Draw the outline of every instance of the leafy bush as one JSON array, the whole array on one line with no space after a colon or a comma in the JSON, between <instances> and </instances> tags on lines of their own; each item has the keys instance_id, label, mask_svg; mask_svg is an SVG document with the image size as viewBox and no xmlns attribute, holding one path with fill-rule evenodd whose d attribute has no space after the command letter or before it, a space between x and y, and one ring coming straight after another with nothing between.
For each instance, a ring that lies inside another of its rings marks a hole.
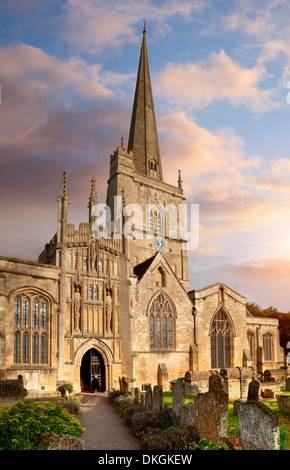
<instances>
[{"instance_id":1,"label":"leafy bush","mask_svg":"<svg viewBox=\"0 0 290 470\"><path fill-rule=\"evenodd\" d=\"M85 450L84 441L80 437L72 436L64 436L60 437L55 434L51 433L47 433L42 435L41 434L40 447L45 450Z\"/></svg>"},{"instance_id":2,"label":"leafy bush","mask_svg":"<svg viewBox=\"0 0 290 470\"><path fill-rule=\"evenodd\" d=\"M51 433L61 437L66 435L78 437L82 436L84 430L77 419L70 415L64 408L53 403L43 403L39 404L26 402L20 402L2 411L0 415L0 449L5 450L24 450L37 449L41 448L40 444L42 434Z\"/></svg>"},{"instance_id":3,"label":"leafy bush","mask_svg":"<svg viewBox=\"0 0 290 470\"><path fill-rule=\"evenodd\" d=\"M183 450L188 449L190 445L193 446L193 443L197 443L198 437L195 428L191 426L188 426L180 428L175 426L162 430L160 428L152 429L148 430L142 434L142 446L147 450Z\"/></svg>"},{"instance_id":4,"label":"leafy bush","mask_svg":"<svg viewBox=\"0 0 290 470\"><path fill-rule=\"evenodd\" d=\"M136 413L132 418L131 423L131 427L134 434L138 434L146 430L146 431L150 428L156 428L161 426L162 422L161 418L158 412L150 411L143 411L145 412Z\"/></svg>"},{"instance_id":5,"label":"leafy bush","mask_svg":"<svg viewBox=\"0 0 290 470\"><path fill-rule=\"evenodd\" d=\"M137 406L130 407L130 406L126 408L123 414L123 417L126 425L131 426L132 424L132 420L135 414L138 413L140 413L145 410L144 409L141 405L135 405Z\"/></svg>"}]
</instances>

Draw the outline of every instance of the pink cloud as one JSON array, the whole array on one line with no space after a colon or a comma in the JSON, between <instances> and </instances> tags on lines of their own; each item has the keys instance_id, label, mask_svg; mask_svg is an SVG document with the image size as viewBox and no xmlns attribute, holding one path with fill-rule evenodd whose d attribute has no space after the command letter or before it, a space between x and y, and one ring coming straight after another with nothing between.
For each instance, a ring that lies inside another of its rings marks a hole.
<instances>
[{"instance_id":1,"label":"pink cloud","mask_svg":"<svg viewBox=\"0 0 290 470\"><path fill-rule=\"evenodd\" d=\"M252 68L245 68L231 58L222 49L219 54L213 52L208 58L197 63L189 62L185 64L178 64L168 63L165 69L158 73L155 79L154 86L157 93L166 98L166 100L178 109L199 109L207 106L213 102L226 100L235 106L243 105L255 112L265 112L277 105L274 101L276 90L268 90L260 88L260 83L268 77L268 73L263 65L257 65Z\"/></svg>"}]
</instances>

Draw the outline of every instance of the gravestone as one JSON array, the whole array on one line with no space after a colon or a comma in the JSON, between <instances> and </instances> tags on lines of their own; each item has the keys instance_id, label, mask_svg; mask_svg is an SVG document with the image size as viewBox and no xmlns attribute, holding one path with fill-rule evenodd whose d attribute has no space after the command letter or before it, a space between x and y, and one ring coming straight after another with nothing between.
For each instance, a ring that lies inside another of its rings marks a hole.
<instances>
[{"instance_id":1,"label":"gravestone","mask_svg":"<svg viewBox=\"0 0 290 470\"><path fill-rule=\"evenodd\" d=\"M186 425L189 426L194 426L194 411L195 403L193 402L189 402L187 408L187 420Z\"/></svg>"},{"instance_id":2,"label":"gravestone","mask_svg":"<svg viewBox=\"0 0 290 470\"><path fill-rule=\"evenodd\" d=\"M205 393L201 393L196 396L194 407L194 425L196 426L200 439L206 439L211 441L218 445L224 445L224 443L227 439L228 425L228 394L222 390L214 389Z\"/></svg>"},{"instance_id":3,"label":"gravestone","mask_svg":"<svg viewBox=\"0 0 290 470\"><path fill-rule=\"evenodd\" d=\"M290 414L290 396L288 395L277 395L277 400L279 411L282 412Z\"/></svg>"},{"instance_id":4,"label":"gravestone","mask_svg":"<svg viewBox=\"0 0 290 470\"><path fill-rule=\"evenodd\" d=\"M286 391L290 391L290 378L289 376L286 380L286 385L285 383L286 387Z\"/></svg>"},{"instance_id":5,"label":"gravestone","mask_svg":"<svg viewBox=\"0 0 290 470\"><path fill-rule=\"evenodd\" d=\"M135 387L134 392L135 400L136 404L140 404L140 391L139 387Z\"/></svg>"},{"instance_id":6,"label":"gravestone","mask_svg":"<svg viewBox=\"0 0 290 470\"><path fill-rule=\"evenodd\" d=\"M255 401L259 401L260 382L254 379L249 383L247 400L248 402Z\"/></svg>"},{"instance_id":7,"label":"gravestone","mask_svg":"<svg viewBox=\"0 0 290 470\"><path fill-rule=\"evenodd\" d=\"M184 383L183 378L179 378L174 385L172 403L172 410L174 414L178 417L182 416L181 415L182 409L184 405L185 394L184 389Z\"/></svg>"},{"instance_id":8,"label":"gravestone","mask_svg":"<svg viewBox=\"0 0 290 470\"><path fill-rule=\"evenodd\" d=\"M153 409L153 397L151 385L148 385L146 392L145 399L145 409L149 411L152 411Z\"/></svg>"},{"instance_id":9,"label":"gravestone","mask_svg":"<svg viewBox=\"0 0 290 470\"><path fill-rule=\"evenodd\" d=\"M222 377L218 374L214 374L209 377L209 390L212 390L217 389L222 390L223 386L223 381Z\"/></svg>"},{"instance_id":10,"label":"gravestone","mask_svg":"<svg viewBox=\"0 0 290 470\"><path fill-rule=\"evenodd\" d=\"M239 450L280 450L279 421L278 416L267 406L262 403L255 401L248 401L250 402L240 403L238 411L239 427Z\"/></svg>"},{"instance_id":11,"label":"gravestone","mask_svg":"<svg viewBox=\"0 0 290 470\"><path fill-rule=\"evenodd\" d=\"M18 379L1 379L0 382L0 398L23 398L27 395L27 391L23 386L22 380Z\"/></svg>"},{"instance_id":12,"label":"gravestone","mask_svg":"<svg viewBox=\"0 0 290 470\"><path fill-rule=\"evenodd\" d=\"M127 378L124 375L121 380L122 382L122 389L121 389L125 396L128 396L129 394L129 387Z\"/></svg>"},{"instance_id":13,"label":"gravestone","mask_svg":"<svg viewBox=\"0 0 290 470\"><path fill-rule=\"evenodd\" d=\"M153 387L153 411L162 411L163 407L163 394L162 387L161 387L157 385Z\"/></svg>"}]
</instances>

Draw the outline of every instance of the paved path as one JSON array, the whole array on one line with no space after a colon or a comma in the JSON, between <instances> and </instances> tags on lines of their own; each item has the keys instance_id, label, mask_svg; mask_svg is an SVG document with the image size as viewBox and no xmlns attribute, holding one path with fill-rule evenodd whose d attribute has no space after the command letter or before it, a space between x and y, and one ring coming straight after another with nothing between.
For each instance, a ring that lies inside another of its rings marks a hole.
<instances>
[{"instance_id":1,"label":"paved path","mask_svg":"<svg viewBox=\"0 0 290 470\"><path fill-rule=\"evenodd\" d=\"M82 426L86 429L83 436L86 450L140 450L140 445L137 439L132 434L127 426L123 423L121 418L114 410L110 403L109 403L107 394L99 393L89 393L83 395L80 420Z\"/></svg>"}]
</instances>

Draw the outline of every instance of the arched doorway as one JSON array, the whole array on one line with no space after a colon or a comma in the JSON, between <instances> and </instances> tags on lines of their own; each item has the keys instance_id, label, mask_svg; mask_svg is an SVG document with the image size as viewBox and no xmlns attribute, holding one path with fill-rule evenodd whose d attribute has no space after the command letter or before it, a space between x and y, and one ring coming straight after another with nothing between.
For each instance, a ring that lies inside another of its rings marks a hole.
<instances>
[{"instance_id":1,"label":"arched doorway","mask_svg":"<svg viewBox=\"0 0 290 470\"><path fill-rule=\"evenodd\" d=\"M84 355L82 359L80 370L81 390L84 392L103 392L106 390L105 369L104 361L102 355L94 348L90 348Z\"/></svg>"}]
</instances>

